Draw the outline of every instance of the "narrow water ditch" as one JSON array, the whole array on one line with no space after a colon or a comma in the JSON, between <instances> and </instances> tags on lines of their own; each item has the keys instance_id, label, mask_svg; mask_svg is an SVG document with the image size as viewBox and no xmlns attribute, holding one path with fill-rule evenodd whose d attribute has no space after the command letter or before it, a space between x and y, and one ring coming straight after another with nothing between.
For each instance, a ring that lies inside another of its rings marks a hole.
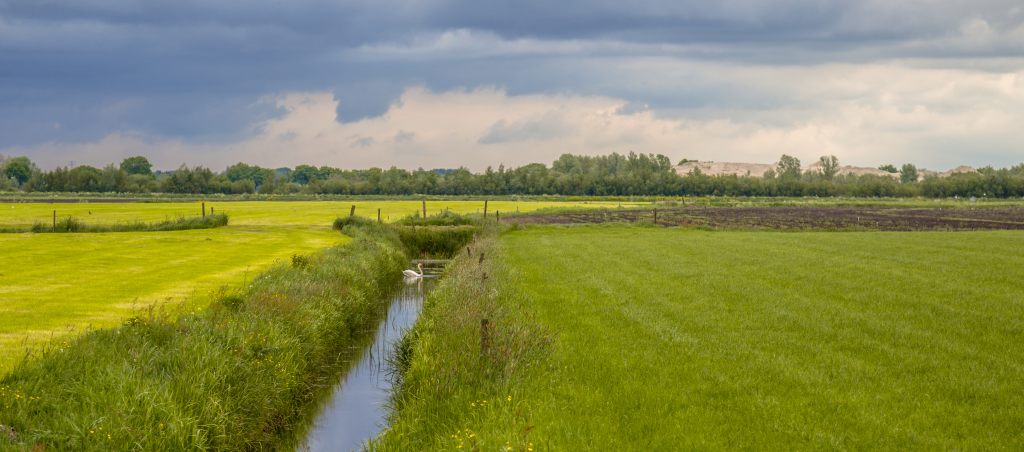
<instances>
[{"instance_id":1,"label":"narrow water ditch","mask_svg":"<svg viewBox=\"0 0 1024 452\"><path fill-rule=\"evenodd\" d=\"M419 279L405 284L392 299L385 317L378 326L372 343L363 353L359 360L341 381L316 417L307 437L298 449L302 451L343 451L360 450L365 442L374 437L385 427L388 401L391 393L393 372L389 358L393 355L395 346L406 332L413 326L421 311L425 295L436 281Z\"/></svg>"}]
</instances>

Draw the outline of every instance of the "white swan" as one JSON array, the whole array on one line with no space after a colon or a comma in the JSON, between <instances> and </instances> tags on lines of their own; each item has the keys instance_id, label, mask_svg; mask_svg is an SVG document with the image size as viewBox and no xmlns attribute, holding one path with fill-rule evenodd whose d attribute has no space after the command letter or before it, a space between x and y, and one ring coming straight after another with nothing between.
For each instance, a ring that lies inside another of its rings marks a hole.
<instances>
[{"instance_id":1,"label":"white swan","mask_svg":"<svg viewBox=\"0 0 1024 452\"><path fill-rule=\"evenodd\" d=\"M403 275L408 278L423 278L423 271L422 264L418 263L416 268L420 271L418 272L409 269L403 270Z\"/></svg>"}]
</instances>

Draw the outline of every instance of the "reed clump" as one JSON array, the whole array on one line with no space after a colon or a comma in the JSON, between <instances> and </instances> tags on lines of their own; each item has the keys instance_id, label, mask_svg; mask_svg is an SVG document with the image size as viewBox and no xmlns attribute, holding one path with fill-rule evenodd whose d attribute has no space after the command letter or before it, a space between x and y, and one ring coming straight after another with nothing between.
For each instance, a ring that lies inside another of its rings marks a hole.
<instances>
[{"instance_id":1,"label":"reed clump","mask_svg":"<svg viewBox=\"0 0 1024 452\"><path fill-rule=\"evenodd\" d=\"M460 251L481 231L481 227L472 225L463 226L396 226L395 230L410 256L434 257L448 259Z\"/></svg>"},{"instance_id":2,"label":"reed clump","mask_svg":"<svg viewBox=\"0 0 1024 452\"><path fill-rule=\"evenodd\" d=\"M0 229L0 233L6 232L11 233L27 232L40 233L94 233L117 232L152 232L203 229L209 229L228 225L229 218L227 214L211 214L201 217L181 217L153 223L139 222L104 224L88 224L75 217L63 217L52 223L36 222L28 229L13 227Z\"/></svg>"}]
</instances>

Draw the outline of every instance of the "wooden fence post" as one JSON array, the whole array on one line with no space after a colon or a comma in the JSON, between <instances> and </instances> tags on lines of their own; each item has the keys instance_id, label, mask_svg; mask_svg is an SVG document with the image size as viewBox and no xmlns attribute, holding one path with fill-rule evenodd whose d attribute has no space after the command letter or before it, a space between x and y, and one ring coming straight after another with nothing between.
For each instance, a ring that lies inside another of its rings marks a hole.
<instances>
[{"instance_id":1,"label":"wooden fence post","mask_svg":"<svg viewBox=\"0 0 1024 452\"><path fill-rule=\"evenodd\" d=\"M484 204L483 217L485 219L487 218L488 204L488 200L485 200Z\"/></svg>"},{"instance_id":2,"label":"wooden fence post","mask_svg":"<svg viewBox=\"0 0 1024 452\"><path fill-rule=\"evenodd\" d=\"M206 214L205 202L203 202L201 203L202 207L202 217L205 218Z\"/></svg>"},{"instance_id":3,"label":"wooden fence post","mask_svg":"<svg viewBox=\"0 0 1024 452\"><path fill-rule=\"evenodd\" d=\"M56 210L53 210L53 216L52 231L55 232L56 230L56 219L57 217Z\"/></svg>"},{"instance_id":4,"label":"wooden fence post","mask_svg":"<svg viewBox=\"0 0 1024 452\"><path fill-rule=\"evenodd\" d=\"M480 352L482 356L487 356L488 354L490 343L490 327L489 320L485 318L481 320L481 333Z\"/></svg>"},{"instance_id":5,"label":"wooden fence post","mask_svg":"<svg viewBox=\"0 0 1024 452\"><path fill-rule=\"evenodd\" d=\"M496 221L500 223L500 211L498 210L496 210Z\"/></svg>"},{"instance_id":6,"label":"wooden fence post","mask_svg":"<svg viewBox=\"0 0 1024 452\"><path fill-rule=\"evenodd\" d=\"M423 218L426 219L427 217L427 207L425 198L422 202L422 206Z\"/></svg>"},{"instance_id":7,"label":"wooden fence post","mask_svg":"<svg viewBox=\"0 0 1024 452\"><path fill-rule=\"evenodd\" d=\"M356 206L354 205L352 205L350 211L350 217L353 217L356 209Z\"/></svg>"},{"instance_id":8,"label":"wooden fence post","mask_svg":"<svg viewBox=\"0 0 1024 452\"><path fill-rule=\"evenodd\" d=\"M377 210L377 223L380 224L381 222L381 210L379 207Z\"/></svg>"},{"instance_id":9,"label":"wooden fence post","mask_svg":"<svg viewBox=\"0 0 1024 452\"><path fill-rule=\"evenodd\" d=\"M654 225L657 225L657 211L656 207L653 211L653 221Z\"/></svg>"}]
</instances>

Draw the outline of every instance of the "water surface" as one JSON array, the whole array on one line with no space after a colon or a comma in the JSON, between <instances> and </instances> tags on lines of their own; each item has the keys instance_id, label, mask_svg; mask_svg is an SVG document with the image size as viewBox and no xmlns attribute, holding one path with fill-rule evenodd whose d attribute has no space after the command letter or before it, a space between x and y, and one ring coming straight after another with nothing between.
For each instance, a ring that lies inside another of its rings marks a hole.
<instances>
[{"instance_id":1,"label":"water surface","mask_svg":"<svg viewBox=\"0 0 1024 452\"><path fill-rule=\"evenodd\" d=\"M318 416L305 442L299 449L305 451L344 451L359 450L366 441L376 436L386 425L387 405L392 388L391 369L387 359L393 355L395 346L402 336L415 322L421 310L426 286L431 282L419 280L405 285L392 299L385 318L380 322L372 345L364 351L358 363L348 372Z\"/></svg>"}]
</instances>

